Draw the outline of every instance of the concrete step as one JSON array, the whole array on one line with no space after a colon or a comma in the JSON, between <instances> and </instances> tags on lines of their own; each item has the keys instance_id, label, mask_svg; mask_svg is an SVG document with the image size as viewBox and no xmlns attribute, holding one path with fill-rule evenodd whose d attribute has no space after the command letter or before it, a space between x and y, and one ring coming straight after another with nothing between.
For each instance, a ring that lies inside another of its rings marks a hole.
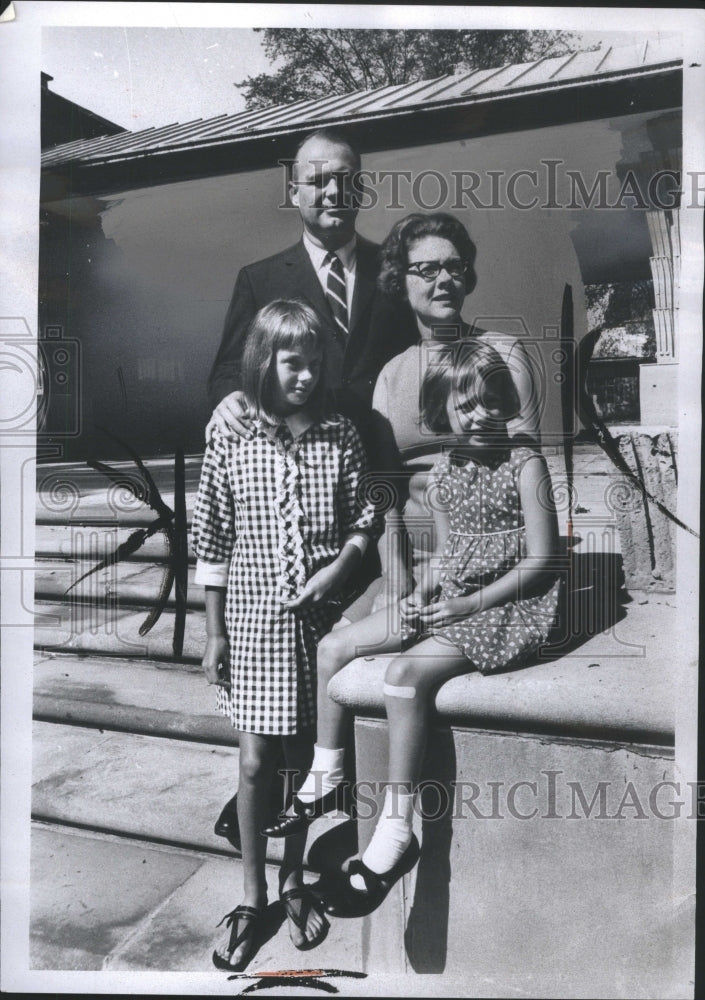
<instances>
[{"instance_id":1,"label":"concrete step","mask_svg":"<svg viewBox=\"0 0 705 1000\"><path fill-rule=\"evenodd\" d=\"M109 523L132 524L149 523L158 516L144 501L139 500L126 488L115 484L105 475L79 463L58 463L37 466L36 523L48 525L69 523ZM149 459L145 464L157 486L163 501L173 510L174 504L174 459ZM185 458L185 483L187 513L190 517L199 480L202 454ZM111 462L108 464L139 488L142 482L141 475L133 462Z\"/></svg>"},{"instance_id":2,"label":"concrete step","mask_svg":"<svg viewBox=\"0 0 705 1000\"><path fill-rule=\"evenodd\" d=\"M91 560L96 562L116 550L118 546L127 541L134 528L121 528L114 523L101 526L67 522L56 524L37 524L35 532L35 553L38 558L48 559ZM161 563L169 556L166 538L161 531L146 540L138 550L125 561L130 563L141 562ZM195 555L192 554L189 541L189 561L195 564Z\"/></svg>"},{"instance_id":3,"label":"concrete step","mask_svg":"<svg viewBox=\"0 0 705 1000\"><path fill-rule=\"evenodd\" d=\"M79 651L130 658L140 658L174 661L173 643L175 620L174 612L167 608L149 632L140 637L139 630L147 618L148 607L141 609L111 601L100 604L75 601L51 602L37 600L35 604L35 648L42 650L70 652ZM205 645L205 615L201 610L193 609L187 612L183 652L178 658L180 662L200 663Z\"/></svg>"},{"instance_id":4,"label":"concrete step","mask_svg":"<svg viewBox=\"0 0 705 1000\"><path fill-rule=\"evenodd\" d=\"M45 526L59 526L64 525L94 527L130 526L130 530L150 525L158 518L158 514L142 502L131 498L118 505L113 503L107 494L103 491L77 497L64 507L57 507L45 492L36 497L36 523ZM186 495L186 514L188 523L191 524L195 492ZM174 507L174 497L172 493L163 495L162 499L172 511Z\"/></svg>"},{"instance_id":5,"label":"concrete step","mask_svg":"<svg viewBox=\"0 0 705 1000\"><path fill-rule=\"evenodd\" d=\"M32 869L30 927L30 968L42 970L90 970L144 972L192 972L209 975L199 980L199 992L221 993L227 977L212 966L211 955L224 932L216 923L242 900L242 864L237 858L215 857L206 853L34 822L31 841ZM260 977L258 970L345 970L360 974L364 967L362 921L333 920L327 937L310 955L293 948L277 899L277 867L267 866L270 906L269 936L252 960L242 987ZM331 979L348 995L347 982L353 985L353 995L365 995L365 979L340 977ZM228 984L227 991L239 992L238 986Z\"/></svg>"},{"instance_id":6,"label":"concrete step","mask_svg":"<svg viewBox=\"0 0 705 1000\"><path fill-rule=\"evenodd\" d=\"M215 709L215 689L208 685L199 666L165 662L57 654L46 656L35 655L33 717L38 720L99 728L212 743L223 746L237 746L237 734L229 720Z\"/></svg>"},{"instance_id":7,"label":"concrete step","mask_svg":"<svg viewBox=\"0 0 705 1000\"><path fill-rule=\"evenodd\" d=\"M35 820L63 824L104 833L125 835L157 844L166 844L223 855L236 853L226 840L215 835L212 827L225 802L238 790L238 751L237 747L47 722L33 722L32 816ZM309 833L309 845L333 827L349 820L342 812L316 820ZM281 861L283 840L268 840L268 860Z\"/></svg>"},{"instance_id":8,"label":"concrete step","mask_svg":"<svg viewBox=\"0 0 705 1000\"><path fill-rule=\"evenodd\" d=\"M223 804L237 789L238 752L236 747L205 745L180 740L34 721L33 736L32 814L35 818L120 834L220 853L229 847L226 841L215 836L212 826Z\"/></svg>"},{"instance_id":9,"label":"concrete step","mask_svg":"<svg viewBox=\"0 0 705 1000\"><path fill-rule=\"evenodd\" d=\"M35 596L41 600L74 602L89 601L94 603L118 599L121 605L151 606L159 596L166 565L146 562L122 562L98 571L81 580L82 576L100 561L92 558L76 560L37 559L35 571ZM187 607L204 609L204 588L194 584L195 567L190 566L188 576ZM168 603L169 608L175 606L175 589L173 586Z\"/></svg>"}]
</instances>

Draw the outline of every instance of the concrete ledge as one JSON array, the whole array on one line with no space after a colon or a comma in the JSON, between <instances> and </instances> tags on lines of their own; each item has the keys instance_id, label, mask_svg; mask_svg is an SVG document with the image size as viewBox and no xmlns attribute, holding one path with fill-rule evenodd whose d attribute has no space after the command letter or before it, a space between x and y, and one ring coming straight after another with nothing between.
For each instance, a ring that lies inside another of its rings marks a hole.
<instances>
[{"instance_id":1,"label":"concrete ledge","mask_svg":"<svg viewBox=\"0 0 705 1000\"><path fill-rule=\"evenodd\" d=\"M51 559L47 560L37 560L35 571L35 598L46 601L65 601L70 604L87 602L93 605L107 602L149 608L157 601L164 576L165 562L157 564L144 561L125 561L94 573L69 590L81 576L97 564L98 560L71 561ZM188 575L187 608L203 610L205 606L205 591L203 587L194 583L195 567L189 566ZM175 604L175 589L173 586L167 605L173 608Z\"/></svg>"},{"instance_id":2,"label":"concrete ledge","mask_svg":"<svg viewBox=\"0 0 705 1000\"><path fill-rule=\"evenodd\" d=\"M35 648L45 651L60 652L77 652L108 656L176 662L173 652L175 617L173 611L167 608L148 633L140 637L139 630L147 618L147 610L115 604L50 603L37 600L36 604L35 631ZM187 613L183 653L177 660L182 663L200 663L205 645L205 615L197 610Z\"/></svg>"},{"instance_id":3,"label":"concrete ledge","mask_svg":"<svg viewBox=\"0 0 705 1000\"><path fill-rule=\"evenodd\" d=\"M439 719L472 728L533 732L578 737L673 746L674 739L673 679L669 665L672 661L672 641L677 629L675 601L653 596L643 604L630 603L625 617L606 632L592 637L565 656L511 672L484 676L475 671L442 684L434 700ZM384 717L383 681L387 657L360 657L347 666L329 685L330 696L360 716Z\"/></svg>"},{"instance_id":4,"label":"concrete ledge","mask_svg":"<svg viewBox=\"0 0 705 1000\"><path fill-rule=\"evenodd\" d=\"M368 949L366 969L375 973L457 976L464 972L481 990L459 995L586 998L687 997L692 966L686 951L692 944L692 904L679 896L673 870L677 826L692 820L668 821L663 793L653 798L661 783L676 778L669 754L661 749L520 733L487 732L474 728L440 726L431 730L414 822L422 853L417 867L396 885L381 907L363 920ZM381 783L388 777L386 724L358 717L355 724L357 771L379 808ZM376 813L368 804L358 820L359 846L363 851L375 827ZM687 792L684 813L691 808Z\"/></svg>"},{"instance_id":5,"label":"concrete ledge","mask_svg":"<svg viewBox=\"0 0 705 1000\"><path fill-rule=\"evenodd\" d=\"M33 716L35 720L104 728L117 731L211 743L221 746L238 746L237 733L226 718L216 711L214 689L206 685L201 668L165 664L152 661L119 660L87 656L57 655L49 658L37 657L34 668Z\"/></svg>"}]
</instances>

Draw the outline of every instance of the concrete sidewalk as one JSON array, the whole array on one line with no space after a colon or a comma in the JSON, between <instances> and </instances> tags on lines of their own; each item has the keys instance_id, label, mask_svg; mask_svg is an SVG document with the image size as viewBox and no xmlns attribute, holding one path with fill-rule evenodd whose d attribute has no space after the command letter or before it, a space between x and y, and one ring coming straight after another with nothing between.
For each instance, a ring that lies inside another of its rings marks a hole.
<instances>
[{"instance_id":1,"label":"concrete sidewalk","mask_svg":"<svg viewBox=\"0 0 705 1000\"><path fill-rule=\"evenodd\" d=\"M30 965L33 969L188 972L211 972L213 949L226 931L216 926L221 918L240 902L242 895L242 868L240 860L191 850L35 822L32 832L32 868ZM252 969L280 970L334 968L362 972L362 945L359 924L333 919L327 938L316 950L306 954L292 946L282 908L271 905L270 935L251 962ZM277 867L267 867L271 904L277 902Z\"/></svg>"},{"instance_id":2,"label":"concrete sidewalk","mask_svg":"<svg viewBox=\"0 0 705 1000\"><path fill-rule=\"evenodd\" d=\"M266 995L314 996L333 987L340 996L387 996L391 997L454 996L501 996L495 985L473 979L471 969L462 977L433 974L388 975L364 972L369 941L361 920L330 919L330 929L324 942L309 953L297 950L290 941L286 920L276 899L277 868L267 866L270 902L266 938L244 973L232 975L213 968L211 956L224 931L216 923L239 901L243 884L239 860L43 823L32 824L32 865L30 970L83 972L94 994L110 990L119 975L122 992L173 992L174 974L184 975L184 993L237 995L255 987Z\"/></svg>"}]
</instances>

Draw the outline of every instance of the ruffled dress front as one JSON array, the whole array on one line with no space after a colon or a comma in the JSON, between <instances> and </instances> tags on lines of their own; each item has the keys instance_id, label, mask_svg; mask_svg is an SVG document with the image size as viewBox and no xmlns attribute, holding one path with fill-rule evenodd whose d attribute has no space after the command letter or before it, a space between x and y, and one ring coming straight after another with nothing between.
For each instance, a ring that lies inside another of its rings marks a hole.
<instances>
[{"instance_id":1,"label":"ruffled dress front","mask_svg":"<svg viewBox=\"0 0 705 1000\"><path fill-rule=\"evenodd\" d=\"M365 495L366 458L356 429L348 419L338 416L334 422L315 423L295 438L285 423L275 427L259 424L251 440L228 440L216 434L205 453L193 520L193 544L198 560L196 582L226 587L225 620L230 646L230 691L217 688L217 706L239 730L262 734L295 734L316 724L316 651L319 642L341 615L345 596L311 607L288 610L285 603L299 595L306 581L336 558L347 536L359 532L375 540L381 531L379 514Z\"/></svg>"}]
</instances>

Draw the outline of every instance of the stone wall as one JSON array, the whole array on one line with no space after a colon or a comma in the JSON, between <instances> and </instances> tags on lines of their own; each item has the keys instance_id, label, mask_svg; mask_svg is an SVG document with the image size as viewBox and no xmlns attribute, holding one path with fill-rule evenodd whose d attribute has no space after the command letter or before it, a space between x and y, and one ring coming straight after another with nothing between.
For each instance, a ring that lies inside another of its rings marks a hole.
<instances>
[{"instance_id":1,"label":"stone wall","mask_svg":"<svg viewBox=\"0 0 705 1000\"><path fill-rule=\"evenodd\" d=\"M624 477L615 477L613 488L614 508L618 524L627 590L635 591L675 592L675 533L678 529L654 504L645 499L638 489ZM677 503L677 435L674 431L648 432L631 431L617 436L620 453L634 474L642 480L647 491L667 509L675 514Z\"/></svg>"},{"instance_id":2,"label":"stone wall","mask_svg":"<svg viewBox=\"0 0 705 1000\"><path fill-rule=\"evenodd\" d=\"M417 835L424 848L417 868L395 887L381 908L365 919L366 969L370 972L464 975L468 996L669 997L678 980L677 945L681 929L676 919L672 864L674 823L653 813L649 801L665 817L673 791L665 787L654 793L660 782L673 779L672 752L666 748L451 727L434 729L430 735L425 777L428 782L417 805L429 818L416 817ZM374 719L356 720L357 773L383 780L386 755L386 725Z\"/></svg>"}]
</instances>

